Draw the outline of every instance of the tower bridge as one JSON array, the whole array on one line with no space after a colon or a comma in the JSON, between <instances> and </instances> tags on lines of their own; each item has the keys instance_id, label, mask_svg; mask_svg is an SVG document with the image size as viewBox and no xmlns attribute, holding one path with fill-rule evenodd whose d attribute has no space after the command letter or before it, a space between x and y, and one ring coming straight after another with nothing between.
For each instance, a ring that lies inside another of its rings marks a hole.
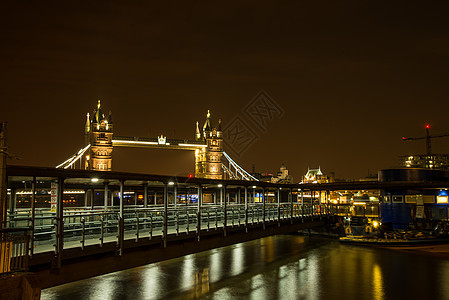
<instances>
[{"instance_id":1,"label":"tower bridge","mask_svg":"<svg viewBox=\"0 0 449 300\"><path fill-rule=\"evenodd\" d=\"M194 139L170 139L163 135L154 138L144 137L136 137L120 136L114 135L114 128L111 111L107 116L103 113L100 100L97 105L91 116L88 112L85 125L85 146L63 163L57 166L57 168L75 168L78 166L82 169L100 171L112 171L113 148L118 147L132 147L166 149L185 150L194 151L195 161L195 178L217 179L258 180L242 168L223 151L223 134L221 120L218 120L218 125L215 127L212 122L210 111L208 111L205 122L201 129L197 121Z\"/></svg>"}]
</instances>

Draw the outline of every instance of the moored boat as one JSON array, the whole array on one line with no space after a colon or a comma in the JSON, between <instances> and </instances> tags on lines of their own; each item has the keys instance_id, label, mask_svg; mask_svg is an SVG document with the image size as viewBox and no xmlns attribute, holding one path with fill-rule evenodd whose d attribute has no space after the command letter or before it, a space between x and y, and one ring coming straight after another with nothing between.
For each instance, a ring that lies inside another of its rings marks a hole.
<instances>
[{"instance_id":1,"label":"moored boat","mask_svg":"<svg viewBox=\"0 0 449 300\"><path fill-rule=\"evenodd\" d=\"M389 247L402 247L421 246L428 245L449 244L449 238L440 238L430 237L407 239L390 239L374 237L360 236L347 236L345 237L340 237L339 240L342 243L360 245L370 246Z\"/></svg>"}]
</instances>

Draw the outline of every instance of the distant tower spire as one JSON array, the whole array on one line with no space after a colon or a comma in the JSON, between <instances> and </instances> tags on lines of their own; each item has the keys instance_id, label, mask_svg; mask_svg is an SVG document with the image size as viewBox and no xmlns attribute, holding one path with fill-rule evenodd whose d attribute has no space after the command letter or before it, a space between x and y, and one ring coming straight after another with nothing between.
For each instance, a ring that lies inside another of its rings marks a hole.
<instances>
[{"instance_id":1,"label":"distant tower spire","mask_svg":"<svg viewBox=\"0 0 449 300\"><path fill-rule=\"evenodd\" d=\"M90 144L90 140L91 126L90 114L88 112L86 116L85 131L85 145L86 145Z\"/></svg>"},{"instance_id":2,"label":"distant tower spire","mask_svg":"<svg viewBox=\"0 0 449 300\"><path fill-rule=\"evenodd\" d=\"M101 101L99 100L98 99L97 108L95 112L94 119L94 123L100 123L104 118L103 114L101 110Z\"/></svg>"},{"instance_id":3,"label":"distant tower spire","mask_svg":"<svg viewBox=\"0 0 449 300\"><path fill-rule=\"evenodd\" d=\"M195 137L196 140L200 140L201 138L201 133L199 127L199 123L197 120L196 124L196 128Z\"/></svg>"},{"instance_id":4,"label":"distant tower spire","mask_svg":"<svg viewBox=\"0 0 449 300\"><path fill-rule=\"evenodd\" d=\"M203 133L205 138L206 138L208 134L209 134L212 129L212 126L210 118L211 115L209 110L208 109L207 116L207 117L203 127Z\"/></svg>"},{"instance_id":5,"label":"distant tower spire","mask_svg":"<svg viewBox=\"0 0 449 300\"><path fill-rule=\"evenodd\" d=\"M91 114L87 113L86 118L85 129L85 133L89 133L90 131L90 115Z\"/></svg>"},{"instance_id":6,"label":"distant tower spire","mask_svg":"<svg viewBox=\"0 0 449 300\"><path fill-rule=\"evenodd\" d=\"M218 138L222 138L223 133L222 130L222 123L221 119L219 119L217 132L217 136Z\"/></svg>"}]
</instances>

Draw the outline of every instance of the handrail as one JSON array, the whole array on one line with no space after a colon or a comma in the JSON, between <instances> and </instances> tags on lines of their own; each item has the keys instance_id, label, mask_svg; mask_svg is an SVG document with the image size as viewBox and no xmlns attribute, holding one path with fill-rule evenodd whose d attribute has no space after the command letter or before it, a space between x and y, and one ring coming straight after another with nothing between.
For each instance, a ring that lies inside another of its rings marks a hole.
<instances>
[{"instance_id":1,"label":"handrail","mask_svg":"<svg viewBox=\"0 0 449 300\"><path fill-rule=\"evenodd\" d=\"M0 233L4 233L21 232L26 232L32 229L30 228L32 227L18 227L16 228L0 228Z\"/></svg>"},{"instance_id":2,"label":"handrail","mask_svg":"<svg viewBox=\"0 0 449 300\"><path fill-rule=\"evenodd\" d=\"M183 232L187 233L195 231L199 234L199 230L209 230L239 226L245 226L263 223L264 227L269 222L282 222L305 217L322 216L330 213L330 206L326 204L317 204L311 205L292 202L254 203L239 203L231 202L226 207L217 203L205 203L201 206L195 205L169 205L168 211L159 206L146 208L140 207L124 209L121 223L115 218L120 215L118 211L100 210L86 210L64 211L62 218L64 248L83 247L97 243L101 245L106 242L114 241L117 236L117 231L126 233L125 239L132 237L137 240L144 238L152 238L158 236L162 236L164 231L179 234ZM45 214L41 216L35 216L34 230L28 227L22 228L9 228L5 231L14 232L19 232L26 230L33 233L34 241L32 254L44 251L58 238L55 225L58 220L54 214ZM33 216L24 212L19 217L11 216L10 225L15 226L26 225ZM162 221L167 218L167 225Z\"/></svg>"},{"instance_id":3,"label":"handrail","mask_svg":"<svg viewBox=\"0 0 449 300\"><path fill-rule=\"evenodd\" d=\"M0 273L7 273L17 271L28 271L29 249L29 236L28 234L29 228L2 228L0 231Z\"/></svg>"}]
</instances>

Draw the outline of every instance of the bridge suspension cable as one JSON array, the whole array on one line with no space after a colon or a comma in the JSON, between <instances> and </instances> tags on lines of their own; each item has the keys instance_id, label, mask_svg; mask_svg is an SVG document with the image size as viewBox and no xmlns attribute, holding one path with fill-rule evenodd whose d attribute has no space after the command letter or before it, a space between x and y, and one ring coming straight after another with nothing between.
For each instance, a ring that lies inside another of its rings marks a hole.
<instances>
[{"instance_id":1,"label":"bridge suspension cable","mask_svg":"<svg viewBox=\"0 0 449 300\"><path fill-rule=\"evenodd\" d=\"M73 155L68 159L56 167L57 168L62 168L67 169L69 168L84 155L85 152L90 148L91 144L90 144L86 146Z\"/></svg>"},{"instance_id":2,"label":"bridge suspension cable","mask_svg":"<svg viewBox=\"0 0 449 300\"><path fill-rule=\"evenodd\" d=\"M259 181L259 180L246 171L235 162L227 153L223 151L223 154L225 158L229 163L229 168L224 164L222 164L222 167L225 173L229 175L232 179L242 180L255 181ZM231 166L235 169L235 173L231 171Z\"/></svg>"},{"instance_id":3,"label":"bridge suspension cable","mask_svg":"<svg viewBox=\"0 0 449 300\"><path fill-rule=\"evenodd\" d=\"M240 180L240 178L235 174L224 164L222 164L222 168L225 173L232 179L236 180Z\"/></svg>"},{"instance_id":4,"label":"bridge suspension cable","mask_svg":"<svg viewBox=\"0 0 449 300\"><path fill-rule=\"evenodd\" d=\"M222 163L222 168L225 173L232 179L237 180L258 181L258 179L253 176L237 164L227 153L223 151L224 158L228 163L229 167L224 163ZM62 168L67 169L73 166L76 162L80 160L85 153L91 146L91 143L80 150L65 161L57 166L55 168Z\"/></svg>"}]
</instances>

